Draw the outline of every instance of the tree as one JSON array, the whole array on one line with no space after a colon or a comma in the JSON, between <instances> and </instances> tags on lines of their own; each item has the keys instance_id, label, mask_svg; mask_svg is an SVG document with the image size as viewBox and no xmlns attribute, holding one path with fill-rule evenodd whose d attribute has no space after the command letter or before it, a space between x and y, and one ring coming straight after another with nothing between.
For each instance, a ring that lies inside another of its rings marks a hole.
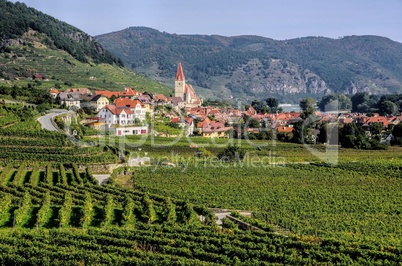
<instances>
[{"instance_id":1,"label":"tree","mask_svg":"<svg viewBox=\"0 0 402 266\"><path fill-rule=\"evenodd\" d=\"M250 118L249 116L246 120L246 126L249 128L260 128L261 126L259 122L256 118L250 116Z\"/></svg>"},{"instance_id":2,"label":"tree","mask_svg":"<svg viewBox=\"0 0 402 266\"><path fill-rule=\"evenodd\" d=\"M331 95L327 95L323 96L321 100L318 104L319 109L324 112L333 111L337 111L339 107L337 95L333 94L329 94Z\"/></svg>"},{"instance_id":3,"label":"tree","mask_svg":"<svg viewBox=\"0 0 402 266\"><path fill-rule=\"evenodd\" d=\"M398 123L400 124L395 125L393 129L392 130L392 134L394 138L392 142L390 143L393 145L402 145L402 123Z\"/></svg>"},{"instance_id":4,"label":"tree","mask_svg":"<svg viewBox=\"0 0 402 266\"><path fill-rule=\"evenodd\" d=\"M379 141L375 139L369 140L366 136L365 130L361 127L360 127L353 123L349 123L344 126L340 132L340 136L339 138L341 146L345 148L366 149L384 149L385 147L384 145L380 145Z\"/></svg>"},{"instance_id":5,"label":"tree","mask_svg":"<svg viewBox=\"0 0 402 266\"><path fill-rule=\"evenodd\" d=\"M277 99L275 98L267 98L265 101L268 107L270 108L272 112L276 112L277 108L278 110L279 104L279 103Z\"/></svg>"},{"instance_id":6,"label":"tree","mask_svg":"<svg viewBox=\"0 0 402 266\"><path fill-rule=\"evenodd\" d=\"M315 137L313 134L311 129L311 125L306 124L304 121L299 121L293 124L293 135L291 141L295 143L304 144L310 144L315 143Z\"/></svg>"},{"instance_id":7,"label":"tree","mask_svg":"<svg viewBox=\"0 0 402 266\"><path fill-rule=\"evenodd\" d=\"M251 104L251 106L255 109L257 113L269 113L271 111L269 107L268 107L264 101L254 100L253 100Z\"/></svg>"},{"instance_id":8,"label":"tree","mask_svg":"<svg viewBox=\"0 0 402 266\"><path fill-rule=\"evenodd\" d=\"M350 97L346 95L342 94L338 95L338 106L339 110L351 110L352 106L352 103Z\"/></svg>"},{"instance_id":9,"label":"tree","mask_svg":"<svg viewBox=\"0 0 402 266\"><path fill-rule=\"evenodd\" d=\"M322 98L318 104L319 109L324 112L342 110L350 110L352 106L352 105L351 101L349 97L343 94L330 94L322 97Z\"/></svg>"},{"instance_id":10,"label":"tree","mask_svg":"<svg viewBox=\"0 0 402 266\"><path fill-rule=\"evenodd\" d=\"M376 96L370 95L366 92L361 92L363 93L358 93L354 94L351 98L352 106L352 112L358 112L365 113L372 112L374 108L375 110L377 105Z\"/></svg>"},{"instance_id":11,"label":"tree","mask_svg":"<svg viewBox=\"0 0 402 266\"><path fill-rule=\"evenodd\" d=\"M380 103L380 112L384 115L390 115L397 114L399 110L398 106L394 103L391 101L384 101Z\"/></svg>"},{"instance_id":12,"label":"tree","mask_svg":"<svg viewBox=\"0 0 402 266\"><path fill-rule=\"evenodd\" d=\"M305 98L300 101L299 105L302 111L302 113L301 117L304 119L315 113L316 108L316 104L317 102L315 99L311 98Z\"/></svg>"},{"instance_id":13,"label":"tree","mask_svg":"<svg viewBox=\"0 0 402 266\"><path fill-rule=\"evenodd\" d=\"M381 140L381 134L383 129L383 125L381 123L375 122L377 123L372 123L370 126L370 131L373 138L379 141Z\"/></svg>"},{"instance_id":14,"label":"tree","mask_svg":"<svg viewBox=\"0 0 402 266\"><path fill-rule=\"evenodd\" d=\"M245 155L245 151L240 149L238 146L232 145L228 145L222 152L217 155L217 158L220 160L226 161L226 162L243 160L243 159Z\"/></svg>"}]
</instances>

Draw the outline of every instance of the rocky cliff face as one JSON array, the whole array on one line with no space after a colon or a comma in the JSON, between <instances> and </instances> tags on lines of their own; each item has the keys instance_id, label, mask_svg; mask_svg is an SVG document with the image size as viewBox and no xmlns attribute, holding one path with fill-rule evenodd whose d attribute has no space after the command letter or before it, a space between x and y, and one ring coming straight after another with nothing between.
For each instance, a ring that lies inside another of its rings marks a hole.
<instances>
[{"instance_id":1,"label":"rocky cliff face","mask_svg":"<svg viewBox=\"0 0 402 266\"><path fill-rule=\"evenodd\" d=\"M241 92L244 88L248 88L249 93L258 96L264 94L295 94L306 93L317 94L321 95L332 91L326 86L325 81L321 79L318 75L308 69L304 69L297 64L283 60L271 59L264 63L257 59L248 61L248 63L236 69L233 73L228 84L228 88L236 92Z\"/></svg>"}]
</instances>

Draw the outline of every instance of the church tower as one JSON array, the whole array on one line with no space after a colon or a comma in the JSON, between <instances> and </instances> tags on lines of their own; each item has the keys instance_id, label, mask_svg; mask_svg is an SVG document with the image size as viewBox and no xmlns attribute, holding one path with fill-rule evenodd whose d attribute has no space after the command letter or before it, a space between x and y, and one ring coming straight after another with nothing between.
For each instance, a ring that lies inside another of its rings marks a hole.
<instances>
[{"instance_id":1,"label":"church tower","mask_svg":"<svg viewBox=\"0 0 402 266\"><path fill-rule=\"evenodd\" d=\"M185 98L185 79L182 67L181 62L179 62L177 72L175 79L175 97L179 97L183 99L184 101L187 100L183 98Z\"/></svg>"}]
</instances>

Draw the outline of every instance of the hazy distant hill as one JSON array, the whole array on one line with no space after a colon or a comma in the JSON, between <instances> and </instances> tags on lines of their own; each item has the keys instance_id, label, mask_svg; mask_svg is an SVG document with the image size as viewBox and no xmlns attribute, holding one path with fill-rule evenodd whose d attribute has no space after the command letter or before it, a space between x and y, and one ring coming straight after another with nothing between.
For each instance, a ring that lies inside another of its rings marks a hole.
<instances>
[{"instance_id":1,"label":"hazy distant hill","mask_svg":"<svg viewBox=\"0 0 402 266\"><path fill-rule=\"evenodd\" d=\"M42 87L50 87L56 83L60 85L95 87L109 89L122 89L126 86L131 86L150 91L155 91L167 93L171 91L167 87L135 73L128 69L123 67L123 62L107 50L91 36L72 26L18 2L14 4L4 0L0 0L0 84L21 83L28 82L34 74L43 74L49 81L42 83Z\"/></svg>"},{"instance_id":2,"label":"hazy distant hill","mask_svg":"<svg viewBox=\"0 0 402 266\"><path fill-rule=\"evenodd\" d=\"M209 96L251 98L273 95L294 98L310 94L319 95L330 92L354 93L358 91L368 91L374 93L402 92L402 44L383 37L371 36L353 36L336 39L320 37L310 37L281 41L255 36L247 36L227 37L215 35L183 35L171 34L144 27L133 27L124 30L94 37L104 46L123 60L128 67L164 82L172 83L178 61L183 62L186 77L195 85L206 88L203 93Z\"/></svg>"}]
</instances>

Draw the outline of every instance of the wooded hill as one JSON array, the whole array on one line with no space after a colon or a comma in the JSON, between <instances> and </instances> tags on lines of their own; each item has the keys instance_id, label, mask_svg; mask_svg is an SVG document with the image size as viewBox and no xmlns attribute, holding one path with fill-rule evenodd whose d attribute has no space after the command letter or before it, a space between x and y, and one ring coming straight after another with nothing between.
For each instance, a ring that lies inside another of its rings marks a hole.
<instances>
[{"instance_id":1,"label":"wooded hill","mask_svg":"<svg viewBox=\"0 0 402 266\"><path fill-rule=\"evenodd\" d=\"M78 86L109 89L122 89L126 86L131 86L143 90L168 93L170 89L156 82L135 73L124 67L123 62L107 50L92 37L77 28L18 2L14 4L5 0L0 0L0 79L4 79L0 83L23 85L32 81L32 75L39 74L50 81L45 84L36 84L37 86L50 87L57 84L63 86Z\"/></svg>"},{"instance_id":2,"label":"wooded hill","mask_svg":"<svg viewBox=\"0 0 402 266\"><path fill-rule=\"evenodd\" d=\"M192 84L207 89L202 91L204 95L227 99L231 94L235 97L250 99L275 95L280 98L300 98L307 95L321 95L328 92L347 93L366 91L376 94L397 93L402 90L402 44L383 37L373 36L351 36L335 39L320 37L309 37L280 41L257 36L245 36L227 37L215 35L185 35L171 34L144 27L132 27L124 30L94 37L102 44L117 56L121 58L128 67L162 81L171 83L179 60L183 63L186 77Z\"/></svg>"}]
</instances>

